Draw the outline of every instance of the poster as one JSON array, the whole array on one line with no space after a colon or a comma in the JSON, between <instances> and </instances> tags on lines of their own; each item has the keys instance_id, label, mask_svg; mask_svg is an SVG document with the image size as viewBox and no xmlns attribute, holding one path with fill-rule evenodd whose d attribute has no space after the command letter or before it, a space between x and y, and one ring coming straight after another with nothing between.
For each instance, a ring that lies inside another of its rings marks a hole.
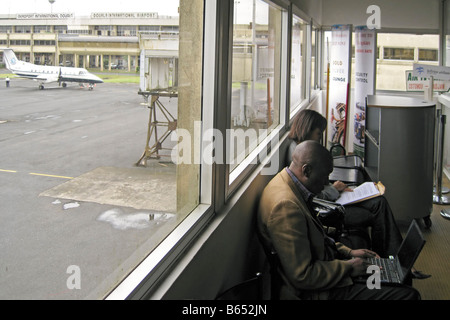
<instances>
[{"instance_id":1,"label":"poster","mask_svg":"<svg viewBox=\"0 0 450 320\"><path fill-rule=\"evenodd\" d=\"M375 74L376 44L376 29L369 30L366 26L355 27L355 102L353 115L354 119L353 130L353 149L354 153L364 159L364 146L365 114L365 100L368 95L373 95L375 92Z\"/></svg>"},{"instance_id":2,"label":"poster","mask_svg":"<svg viewBox=\"0 0 450 320\"><path fill-rule=\"evenodd\" d=\"M413 70L405 70L406 80L406 91L423 92L426 85L429 85L429 78L416 76L413 74ZM433 80L433 91L438 92L448 92L450 89L450 80Z\"/></svg>"},{"instance_id":3,"label":"poster","mask_svg":"<svg viewBox=\"0 0 450 320\"><path fill-rule=\"evenodd\" d=\"M345 148L345 144L347 121L347 117L349 93L350 57L351 39L352 25L337 25L332 27L331 34L330 52L329 57L330 69L328 89L328 102L327 106L328 126L327 140L330 147L335 144L342 144Z\"/></svg>"}]
</instances>

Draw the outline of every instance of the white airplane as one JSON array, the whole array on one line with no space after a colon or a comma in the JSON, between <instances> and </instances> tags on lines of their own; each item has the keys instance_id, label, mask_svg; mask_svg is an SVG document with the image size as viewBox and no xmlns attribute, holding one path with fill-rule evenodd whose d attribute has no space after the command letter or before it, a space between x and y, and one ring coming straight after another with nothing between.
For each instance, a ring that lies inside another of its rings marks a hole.
<instances>
[{"instance_id":1,"label":"white airplane","mask_svg":"<svg viewBox=\"0 0 450 320\"><path fill-rule=\"evenodd\" d=\"M60 86L66 87L68 82L77 82L81 85L85 84L89 84L89 90L92 90L95 83L103 83L103 80L96 76L90 73L84 68L50 66L41 66L18 60L13 50L8 48L3 48L4 54L4 60L6 63L6 67L13 73L20 77L31 79L39 82L39 89L43 90L46 83L58 82Z\"/></svg>"}]
</instances>

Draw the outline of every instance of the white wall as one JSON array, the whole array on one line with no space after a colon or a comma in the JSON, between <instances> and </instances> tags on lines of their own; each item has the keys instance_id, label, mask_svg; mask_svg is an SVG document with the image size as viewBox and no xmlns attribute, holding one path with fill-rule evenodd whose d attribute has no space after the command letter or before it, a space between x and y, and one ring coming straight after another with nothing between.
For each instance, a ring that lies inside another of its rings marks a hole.
<instances>
[{"instance_id":1,"label":"white wall","mask_svg":"<svg viewBox=\"0 0 450 320\"><path fill-rule=\"evenodd\" d=\"M439 6L440 0L357 0L322 0L322 24L325 26L331 26L337 24L352 24L355 26L366 25L368 18L372 15L366 13L367 9L370 5L376 5L380 7L381 13L381 29L412 29L433 30L437 32L439 28Z\"/></svg>"},{"instance_id":2,"label":"white wall","mask_svg":"<svg viewBox=\"0 0 450 320\"><path fill-rule=\"evenodd\" d=\"M292 0L291 2L299 9L308 16L313 19L313 21L319 24L322 24L322 4L323 0Z\"/></svg>"}]
</instances>

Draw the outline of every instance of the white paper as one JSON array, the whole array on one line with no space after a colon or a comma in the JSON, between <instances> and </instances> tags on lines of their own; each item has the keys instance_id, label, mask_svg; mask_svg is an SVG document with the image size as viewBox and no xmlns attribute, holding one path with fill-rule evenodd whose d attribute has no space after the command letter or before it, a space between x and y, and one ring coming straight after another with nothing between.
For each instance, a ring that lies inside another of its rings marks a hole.
<instances>
[{"instance_id":1,"label":"white paper","mask_svg":"<svg viewBox=\"0 0 450 320\"><path fill-rule=\"evenodd\" d=\"M342 192L340 196L336 201L336 203L343 205L351 203L360 200L376 195L380 195L380 192L373 182L366 182L353 189L353 191L346 191Z\"/></svg>"}]
</instances>

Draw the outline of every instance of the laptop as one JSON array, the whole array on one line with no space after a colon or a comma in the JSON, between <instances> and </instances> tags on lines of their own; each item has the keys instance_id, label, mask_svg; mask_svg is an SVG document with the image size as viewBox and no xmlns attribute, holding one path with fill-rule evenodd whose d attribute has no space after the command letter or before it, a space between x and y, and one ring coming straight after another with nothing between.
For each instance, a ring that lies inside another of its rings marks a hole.
<instances>
[{"instance_id":1,"label":"laptop","mask_svg":"<svg viewBox=\"0 0 450 320\"><path fill-rule=\"evenodd\" d=\"M380 267L380 283L393 283L402 284L405 280L418 257L426 241L425 240L416 221L414 219L410 225L407 233L397 252L396 256L391 256L388 258L371 258L367 260L372 264Z\"/></svg>"}]
</instances>

